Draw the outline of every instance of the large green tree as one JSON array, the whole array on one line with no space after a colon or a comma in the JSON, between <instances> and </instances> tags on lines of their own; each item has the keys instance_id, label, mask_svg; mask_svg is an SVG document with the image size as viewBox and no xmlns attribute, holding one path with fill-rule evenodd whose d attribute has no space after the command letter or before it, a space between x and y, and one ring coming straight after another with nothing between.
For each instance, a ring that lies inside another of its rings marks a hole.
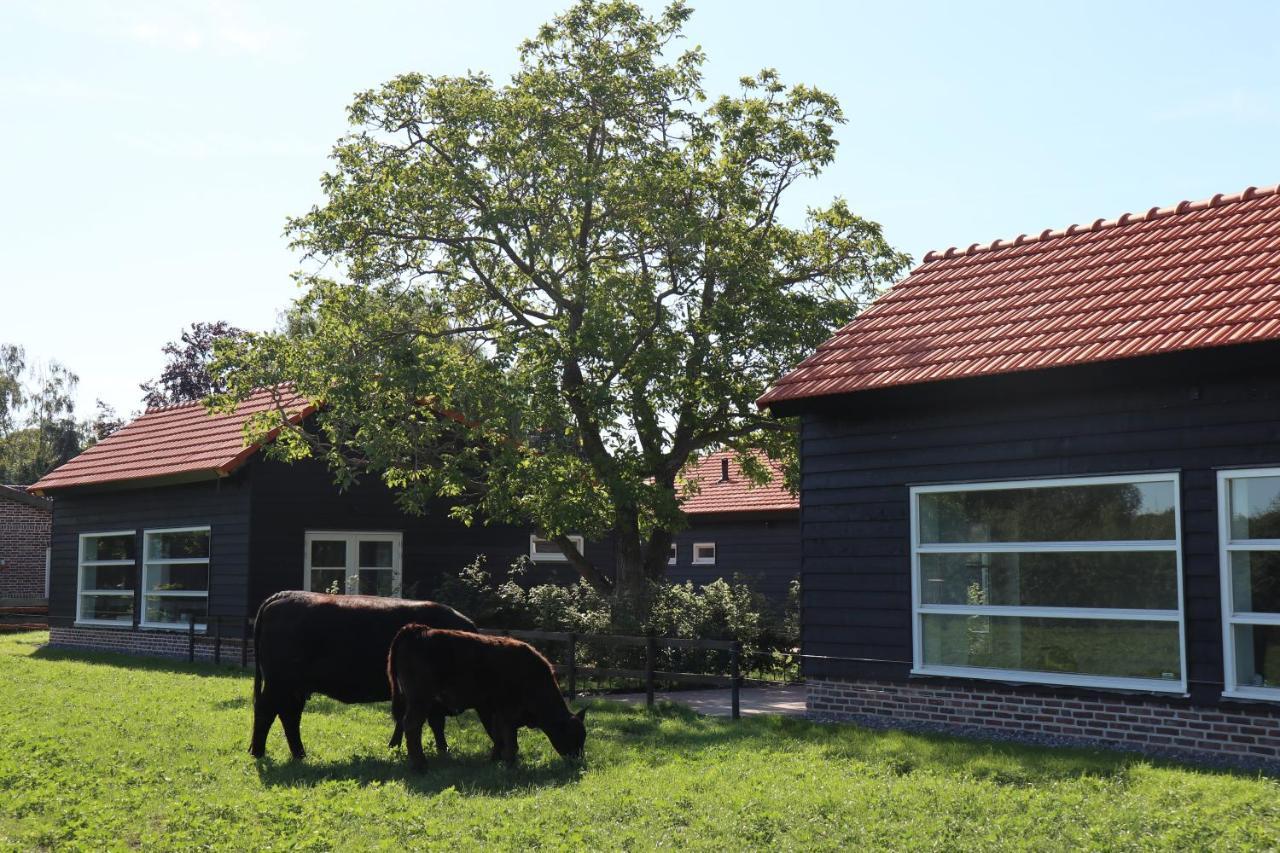
<instances>
[{"instance_id":1,"label":"large green tree","mask_svg":"<svg viewBox=\"0 0 1280 853\"><path fill-rule=\"evenodd\" d=\"M628 2L579 2L519 47L520 69L503 85L480 73L457 78L407 74L357 96L349 112L354 130L334 148L335 168L322 179L326 202L289 224L293 239L324 271L301 276L306 289L284 331L221 345L220 367L230 390L224 405L258 386L290 380L303 395L326 402L314 437L289 432L276 453L323 456L344 482L369 470L384 478L411 508L448 497L461 515L477 509L490 519L532 524L559 543L575 568L598 588L636 594L665 571L672 533L681 527L679 474L693 457L715 446L739 449L753 479L768 477L748 447L779 458L794 450L794 425L762 414L753 403L766 386L856 313L908 261L842 199L805 212L783 204L797 182L813 179L832 161L843 115L835 97L808 86L785 86L771 69L741 80L741 93L708 100L701 89L702 51L679 46L689 9L679 1L655 16ZM613 573L575 550L569 534L600 535L618 537Z\"/></svg>"}]
</instances>

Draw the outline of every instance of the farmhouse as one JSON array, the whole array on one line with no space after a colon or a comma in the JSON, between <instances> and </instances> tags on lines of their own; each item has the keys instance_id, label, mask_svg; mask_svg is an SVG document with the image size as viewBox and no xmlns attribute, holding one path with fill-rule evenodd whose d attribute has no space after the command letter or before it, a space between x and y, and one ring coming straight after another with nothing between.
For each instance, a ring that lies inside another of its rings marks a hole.
<instances>
[{"instance_id":1,"label":"farmhouse","mask_svg":"<svg viewBox=\"0 0 1280 853\"><path fill-rule=\"evenodd\" d=\"M821 715L1116 744L1275 758L1280 747L1280 189L1245 192L929 255L919 267L766 392L759 402L778 415L801 415L803 643L810 710Z\"/></svg>"},{"instance_id":2,"label":"farmhouse","mask_svg":"<svg viewBox=\"0 0 1280 853\"><path fill-rule=\"evenodd\" d=\"M242 427L255 414L275 406L296 423L316 411L308 400L263 390L229 415L211 415L197 403L153 409L37 482L31 489L53 497L50 591L51 644L158 654L186 654L191 620L203 635L215 624L232 644L264 598L282 589L297 589L412 597L429 595L444 574L454 573L482 554L491 570L502 570L524 554L532 561L531 582L566 581L576 577L557 547L522 528L498 524L466 526L448 517L445 505L423 516L407 514L396 505L393 493L371 477L341 492L321 462L286 464L259 453L264 442L245 446ZM798 501L780 485L749 490L737 468L720 454L690 473L703 487L688 503L690 525L674 545L669 570L674 579L708 580L741 573L781 597L798 571ZM612 544L607 542L583 542L587 556L602 566L613 565Z\"/></svg>"},{"instance_id":3,"label":"farmhouse","mask_svg":"<svg viewBox=\"0 0 1280 853\"><path fill-rule=\"evenodd\" d=\"M20 487L0 486L0 600L37 600L46 598L46 573L51 521L51 502L45 499L28 493Z\"/></svg>"}]
</instances>

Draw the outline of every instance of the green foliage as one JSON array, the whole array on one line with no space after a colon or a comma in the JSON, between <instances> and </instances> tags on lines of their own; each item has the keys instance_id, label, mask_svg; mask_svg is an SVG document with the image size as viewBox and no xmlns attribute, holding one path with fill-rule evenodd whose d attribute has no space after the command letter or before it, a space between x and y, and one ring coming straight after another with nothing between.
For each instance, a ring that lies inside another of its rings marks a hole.
<instances>
[{"instance_id":1,"label":"green foliage","mask_svg":"<svg viewBox=\"0 0 1280 853\"><path fill-rule=\"evenodd\" d=\"M1274 849L1280 842L1280 785L1274 779L1185 768L1101 752L1023 747L768 718L706 719L667 704L653 712L612 702L594 702L588 717L587 763L580 770L561 763L543 737L526 729L521 735L522 764L514 770L487 762L487 738L471 712L448 722L452 757L433 761L426 775L411 774L402 755L384 749L390 727L387 704L348 706L316 697L302 720L309 752L306 762L290 762L278 727L268 741L268 758L258 763L246 754L252 677L233 669L39 649L47 634L0 637L0 839L0 849L364 850L371 849L549 850L746 849L809 850L997 849L1218 850Z\"/></svg>"},{"instance_id":2,"label":"green foliage","mask_svg":"<svg viewBox=\"0 0 1280 853\"><path fill-rule=\"evenodd\" d=\"M35 366L27 366L22 348L0 344L0 483L29 484L76 455L92 440L91 424L76 420L75 399L78 377L64 366L56 362Z\"/></svg>"},{"instance_id":3,"label":"green foliage","mask_svg":"<svg viewBox=\"0 0 1280 853\"><path fill-rule=\"evenodd\" d=\"M908 261L842 199L802 212L787 204L793 185L816 177L832 162L844 114L833 96L805 85L786 86L772 69L742 79L739 93L710 99L702 92L701 49L678 50L691 11L680 1L653 15L632 2L581 0L520 46L518 71L503 84L477 73L457 78L408 73L357 96L349 111L353 131L333 149L333 168L322 180L325 202L288 225L296 246L337 279L303 273L304 293L280 333L249 336L219 350L218 372L229 388L222 405L283 380L324 404L317 437L291 432L272 451L287 458L321 455L342 484L367 473L382 478L410 509L443 497L456 501L456 513L533 526L562 545L573 567L599 590L610 591L610 573L633 599L664 574L671 533L684 525L677 494L680 471L699 454L718 447L763 449L770 457L794 461L794 426L759 411L753 403L769 384L859 311ZM572 547L568 534L597 538L608 532L617 538L615 573L603 572ZM764 481L768 469L746 458L749 476Z\"/></svg>"}]
</instances>

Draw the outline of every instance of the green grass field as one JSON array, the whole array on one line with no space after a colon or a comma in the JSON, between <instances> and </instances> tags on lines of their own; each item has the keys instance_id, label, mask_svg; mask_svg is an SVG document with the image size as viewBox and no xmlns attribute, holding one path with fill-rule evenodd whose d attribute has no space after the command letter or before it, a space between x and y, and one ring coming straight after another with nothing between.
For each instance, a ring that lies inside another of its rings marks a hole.
<instances>
[{"instance_id":1,"label":"green grass field","mask_svg":"<svg viewBox=\"0 0 1280 853\"><path fill-rule=\"evenodd\" d=\"M485 762L488 743L472 713L449 722L454 754L417 777L384 745L390 726L385 705L350 706L314 699L302 722L309 758L292 764L277 726L261 763L247 755L251 680L237 670L42 649L43 633L0 637L0 849L369 849L437 848L560 849L822 849L985 848L1002 845L1033 849L1268 848L1280 847L1280 784L1271 779L1160 764L1107 753L1029 748L774 719L731 721L699 718L672 706L656 711L597 701L588 715L587 763L580 769L563 765L539 732L522 733L523 765L510 769Z\"/></svg>"}]
</instances>

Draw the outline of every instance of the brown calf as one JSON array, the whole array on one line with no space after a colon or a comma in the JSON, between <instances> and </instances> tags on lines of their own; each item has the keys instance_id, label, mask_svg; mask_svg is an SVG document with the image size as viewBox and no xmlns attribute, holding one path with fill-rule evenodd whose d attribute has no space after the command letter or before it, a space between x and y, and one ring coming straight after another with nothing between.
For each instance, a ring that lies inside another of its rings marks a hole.
<instances>
[{"instance_id":1,"label":"brown calf","mask_svg":"<svg viewBox=\"0 0 1280 853\"><path fill-rule=\"evenodd\" d=\"M522 726L542 729L562 758L581 758L585 741L584 710L574 714L568 708L559 691L551 665L536 649L521 641L454 630L439 630L416 624L400 629L390 647L387 670L392 696L392 713L398 726L403 726L410 762L415 770L425 770L426 762L421 740L423 725L433 707L444 707L454 714L474 707L492 741L491 760L515 761L518 752L517 729Z\"/></svg>"}]
</instances>

